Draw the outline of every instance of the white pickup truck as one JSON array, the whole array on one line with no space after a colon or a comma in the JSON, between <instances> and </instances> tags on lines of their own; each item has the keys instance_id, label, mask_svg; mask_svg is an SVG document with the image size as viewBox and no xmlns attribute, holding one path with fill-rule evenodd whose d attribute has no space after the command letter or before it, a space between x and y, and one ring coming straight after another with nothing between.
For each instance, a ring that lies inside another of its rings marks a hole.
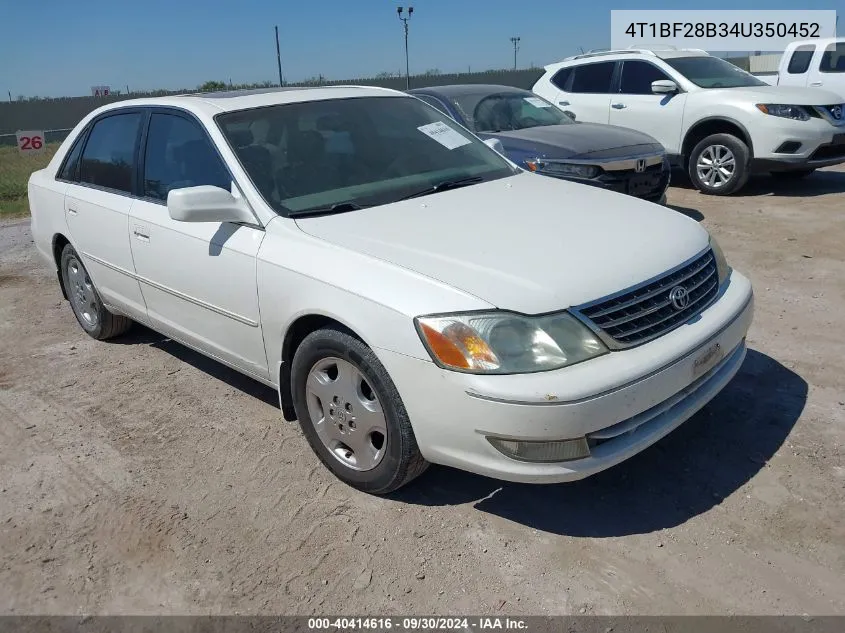
<instances>
[{"instance_id":1,"label":"white pickup truck","mask_svg":"<svg viewBox=\"0 0 845 633\"><path fill-rule=\"evenodd\" d=\"M772 85L787 86L816 87L823 88L838 94L845 100L845 38L822 38L793 42L787 48L781 58L778 71L774 73L753 73L758 78Z\"/></svg>"}]
</instances>

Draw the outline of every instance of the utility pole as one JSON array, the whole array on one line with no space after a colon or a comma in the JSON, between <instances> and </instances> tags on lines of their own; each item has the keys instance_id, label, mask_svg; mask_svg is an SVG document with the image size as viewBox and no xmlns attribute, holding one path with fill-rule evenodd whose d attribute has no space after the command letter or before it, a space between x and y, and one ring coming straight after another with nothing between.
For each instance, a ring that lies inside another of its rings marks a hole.
<instances>
[{"instance_id":1,"label":"utility pole","mask_svg":"<svg viewBox=\"0 0 845 633\"><path fill-rule=\"evenodd\" d=\"M9 102L12 102L12 98L11 91L8 91Z\"/></svg>"},{"instance_id":2,"label":"utility pole","mask_svg":"<svg viewBox=\"0 0 845 633\"><path fill-rule=\"evenodd\" d=\"M514 70L518 69L517 68L517 53L519 45L521 38L517 36L509 38L512 43L514 50Z\"/></svg>"},{"instance_id":3,"label":"utility pole","mask_svg":"<svg viewBox=\"0 0 845 633\"><path fill-rule=\"evenodd\" d=\"M281 65L280 56L279 37L278 32L278 26L275 26L275 38L277 57L278 74L279 82L279 86L282 87L283 85L282 69Z\"/></svg>"},{"instance_id":4,"label":"utility pole","mask_svg":"<svg viewBox=\"0 0 845 633\"><path fill-rule=\"evenodd\" d=\"M407 10L407 17L403 17L404 7L400 6L396 8L399 19L404 23L405 48L406 66L406 90L410 88L409 75L408 39L409 27L408 23L412 15L414 10L412 6L409 6Z\"/></svg>"}]
</instances>

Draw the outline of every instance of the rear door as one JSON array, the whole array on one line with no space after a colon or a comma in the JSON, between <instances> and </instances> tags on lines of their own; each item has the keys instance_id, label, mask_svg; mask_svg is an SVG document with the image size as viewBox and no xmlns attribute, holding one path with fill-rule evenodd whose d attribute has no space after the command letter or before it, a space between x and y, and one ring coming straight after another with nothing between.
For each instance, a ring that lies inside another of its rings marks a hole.
<instances>
[{"instance_id":1,"label":"rear door","mask_svg":"<svg viewBox=\"0 0 845 633\"><path fill-rule=\"evenodd\" d=\"M561 111L573 113L578 121L601 123L608 123L612 87L617 65L614 60L581 64L563 69L552 78L553 83L560 89L555 99L550 99Z\"/></svg>"},{"instance_id":2,"label":"rear door","mask_svg":"<svg viewBox=\"0 0 845 633\"><path fill-rule=\"evenodd\" d=\"M266 379L268 374L258 306L256 256L265 233L261 226L218 222L182 222L171 219L166 202L169 191L183 187L214 185L240 195L229 171L202 125L190 115L178 110L156 109L151 114L141 154L140 197L131 209L131 250L150 320L156 328L248 373Z\"/></svg>"},{"instance_id":3,"label":"rear door","mask_svg":"<svg viewBox=\"0 0 845 633\"><path fill-rule=\"evenodd\" d=\"M130 315L143 317L146 312L139 285L136 279L129 242L129 216L134 200L133 194L136 183L137 151L144 114L143 110L116 110L94 120L85 138L78 147L73 148L60 176L70 181L65 197L65 214L72 244L82 258L89 275L104 302ZM78 151L79 161L74 163Z\"/></svg>"},{"instance_id":4,"label":"rear door","mask_svg":"<svg viewBox=\"0 0 845 633\"><path fill-rule=\"evenodd\" d=\"M778 85L795 86L807 86L809 82L810 70L817 47L815 44L799 45L789 53L784 54L789 55L783 71L778 78ZM820 55L816 61L815 65L818 66Z\"/></svg>"},{"instance_id":5,"label":"rear door","mask_svg":"<svg viewBox=\"0 0 845 633\"><path fill-rule=\"evenodd\" d=\"M653 81L673 79L651 62L640 60L626 60L621 63L621 72L615 93L610 102L609 123L643 132L655 138L671 153L680 154L681 132L684 109L687 97L685 93L669 95L652 93L651 85Z\"/></svg>"}]
</instances>

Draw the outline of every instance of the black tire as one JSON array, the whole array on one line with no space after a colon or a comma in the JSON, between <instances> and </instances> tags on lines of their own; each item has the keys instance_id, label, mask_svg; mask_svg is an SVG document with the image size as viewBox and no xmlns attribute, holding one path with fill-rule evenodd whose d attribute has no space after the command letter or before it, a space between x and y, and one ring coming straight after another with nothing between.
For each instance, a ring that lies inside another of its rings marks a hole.
<instances>
[{"instance_id":1,"label":"black tire","mask_svg":"<svg viewBox=\"0 0 845 633\"><path fill-rule=\"evenodd\" d=\"M750 162L751 154L747 145L740 139L730 134L722 133L711 135L700 141L693 149L689 157L688 166L688 174L694 187L703 193L710 195L729 195L735 193L745 186L750 175ZM718 146L725 147L734 155L734 171L726 182L711 185L699 175L697 167L700 156L710 148L717 148Z\"/></svg>"},{"instance_id":2,"label":"black tire","mask_svg":"<svg viewBox=\"0 0 845 633\"><path fill-rule=\"evenodd\" d=\"M410 421L397 389L386 370L369 347L346 331L325 327L309 334L297 348L291 367L291 385L294 406L304 434L313 450L326 467L347 484L364 492L381 495L389 493L407 484L424 472L429 465L421 455ZM373 469L364 471L356 470L341 462L321 440L309 413L306 390L306 382L310 371L319 362L328 358L339 358L352 364L362 375L377 398L385 417L387 436L383 457Z\"/></svg>"},{"instance_id":3,"label":"black tire","mask_svg":"<svg viewBox=\"0 0 845 633\"><path fill-rule=\"evenodd\" d=\"M132 320L125 316L112 313L106 309L84 266L80 257L71 245L67 243L62 252L60 261L62 280L75 316L83 330L91 337L98 340L105 340L124 334L132 325ZM88 283L90 296L87 304L90 308L90 313L95 319L85 318L75 300L76 289L71 279L72 274L70 269L72 265L81 269L81 274Z\"/></svg>"},{"instance_id":4,"label":"black tire","mask_svg":"<svg viewBox=\"0 0 845 633\"><path fill-rule=\"evenodd\" d=\"M772 172L771 174L774 178L793 181L802 179L810 175L816 171L815 169L804 169L802 170L794 170L778 172Z\"/></svg>"}]
</instances>

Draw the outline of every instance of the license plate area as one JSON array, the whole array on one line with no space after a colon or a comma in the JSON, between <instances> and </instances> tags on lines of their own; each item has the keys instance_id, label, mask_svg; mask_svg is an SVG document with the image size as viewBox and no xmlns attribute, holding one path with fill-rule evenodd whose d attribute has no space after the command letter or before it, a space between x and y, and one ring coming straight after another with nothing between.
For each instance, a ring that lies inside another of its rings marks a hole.
<instances>
[{"instance_id":1,"label":"license plate area","mask_svg":"<svg viewBox=\"0 0 845 633\"><path fill-rule=\"evenodd\" d=\"M692 372L692 376L693 380L700 378L718 364L724 358L724 348L720 343L716 342L708 346L698 353L693 363Z\"/></svg>"},{"instance_id":2,"label":"license plate area","mask_svg":"<svg viewBox=\"0 0 845 633\"><path fill-rule=\"evenodd\" d=\"M643 174L632 176L628 182L628 193L632 195L646 194L654 190L660 182L660 173L657 174Z\"/></svg>"}]
</instances>

